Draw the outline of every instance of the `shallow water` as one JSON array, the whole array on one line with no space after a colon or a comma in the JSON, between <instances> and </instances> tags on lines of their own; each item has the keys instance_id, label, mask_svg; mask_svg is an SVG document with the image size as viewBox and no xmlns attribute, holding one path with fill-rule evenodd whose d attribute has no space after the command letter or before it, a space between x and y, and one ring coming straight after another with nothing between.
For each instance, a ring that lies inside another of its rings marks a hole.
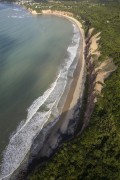
<instances>
[{"instance_id":1,"label":"shallow water","mask_svg":"<svg viewBox=\"0 0 120 180\"><path fill-rule=\"evenodd\" d=\"M75 26L72 25L72 23L65 19L53 16L33 16L24 9L16 5L3 3L0 3L0 152L2 160L2 174L4 176L12 172L20 163L24 158L30 147L33 139L47 121L53 119L59 115L62 108L62 102L61 107L57 108L59 101L63 94L68 82L72 81L72 76L77 63L76 54L79 44L79 33Z\"/></svg>"}]
</instances>

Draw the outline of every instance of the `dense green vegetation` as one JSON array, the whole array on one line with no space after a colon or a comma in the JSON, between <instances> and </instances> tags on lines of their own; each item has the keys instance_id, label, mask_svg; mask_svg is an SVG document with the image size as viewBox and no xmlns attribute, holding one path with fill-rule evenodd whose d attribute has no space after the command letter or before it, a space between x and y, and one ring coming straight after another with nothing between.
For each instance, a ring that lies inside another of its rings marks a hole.
<instances>
[{"instance_id":1,"label":"dense green vegetation","mask_svg":"<svg viewBox=\"0 0 120 180\"><path fill-rule=\"evenodd\" d=\"M68 2L55 2L41 4L40 6L34 6L35 9L40 12L42 8L43 9L48 9L48 5L52 9L68 11L74 13L75 17L79 20L83 22L85 30L87 29L88 25L95 28L97 32L101 32L100 48L101 54L99 61L104 60L108 57L112 57L114 62L117 66L117 70L106 80L105 84L106 84L102 92L103 97L99 97L97 102L92 116L89 125L80 137L77 137L73 140L64 144L60 149L56 155L47 163L42 167L38 167L30 178L32 180L40 179L41 180L75 180L79 179L84 180L120 180L120 35L119 37L120 29L120 4L116 2L102 3L99 1L92 1L92 4L90 1L74 2L70 1Z\"/></svg>"}]
</instances>

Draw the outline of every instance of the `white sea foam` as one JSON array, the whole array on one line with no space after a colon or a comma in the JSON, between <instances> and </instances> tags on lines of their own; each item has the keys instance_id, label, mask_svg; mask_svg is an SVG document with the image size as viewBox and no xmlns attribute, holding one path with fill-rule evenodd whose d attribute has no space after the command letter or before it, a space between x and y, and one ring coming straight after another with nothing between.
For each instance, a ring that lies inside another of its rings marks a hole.
<instances>
[{"instance_id":1,"label":"white sea foam","mask_svg":"<svg viewBox=\"0 0 120 180\"><path fill-rule=\"evenodd\" d=\"M24 16L16 15L10 15L12 16L8 16L8 18L15 18L20 19L24 18Z\"/></svg>"},{"instance_id":2,"label":"white sea foam","mask_svg":"<svg viewBox=\"0 0 120 180\"><path fill-rule=\"evenodd\" d=\"M32 16L31 15L30 13L25 11L22 9L22 10L18 8L13 8L13 9L12 13L8 16L8 18L12 18L15 19L13 18L18 19L22 19L28 17Z\"/></svg>"},{"instance_id":3,"label":"white sea foam","mask_svg":"<svg viewBox=\"0 0 120 180\"><path fill-rule=\"evenodd\" d=\"M73 73L74 69L77 66L72 66L73 61L74 62L76 55L77 50L79 46L80 37L79 32L75 25L73 25L74 29L74 35L73 37L71 46L68 47L67 51L69 55L69 57L65 59L64 65L62 66L55 81L48 90L45 91L44 94L34 101L30 107L28 108L28 112L26 121L21 123L20 124L16 131L10 138L9 144L8 145L5 151L4 151L2 164L1 169L2 179L9 179L13 172L17 169L24 159L26 155L29 151L31 146L34 139L41 130L46 122L47 122L51 114L55 117L55 118L59 116L60 113L57 107L58 104L61 97L62 96L67 85L68 75L70 69L71 67L71 73ZM44 112L40 111L40 107L43 106L44 104Z\"/></svg>"},{"instance_id":4,"label":"white sea foam","mask_svg":"<svg viewBox=\"0 0 120 180\"><path fill-rule=\"evenodd\" d=\"M22 10L19 8L14 8L13 10L17 12L20 12Z\"/></svg>"}]
</instances>

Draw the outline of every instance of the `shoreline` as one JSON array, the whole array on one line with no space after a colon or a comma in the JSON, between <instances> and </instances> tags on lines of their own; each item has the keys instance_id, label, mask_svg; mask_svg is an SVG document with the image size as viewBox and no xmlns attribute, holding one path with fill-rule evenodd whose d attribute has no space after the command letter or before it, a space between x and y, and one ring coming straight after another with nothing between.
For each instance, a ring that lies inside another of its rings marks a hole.
<instances>
[{"instance_id":1,"label":"shoreline","mask_svg":"<svg viewBox=\"0 0 120 180\"><path fill-rule=\"evenodd\" d=\"M61 131L62 133L66 133L68 125L70 121L70 119L72 119L74 118L74 114L75 108L77 105L78 101L80 98L82 99L83 92L84 88L84 84L85 78L84 80L85 68L85 61L84 56L85 42L84 31L82 28L82 24L77 20L73 17L72 13L63 12L59 11L43 10L42 13L44 15L53 15L65 18L67 19L77 26L78 29L80 34L80 41L79 48L77 54L79 56L76 68L73 75L73 80L70 87L69 91L67 95L67 97L62 110L61 117L64 121L63 125L61 127Z\"/></svg>"}]
</instances>

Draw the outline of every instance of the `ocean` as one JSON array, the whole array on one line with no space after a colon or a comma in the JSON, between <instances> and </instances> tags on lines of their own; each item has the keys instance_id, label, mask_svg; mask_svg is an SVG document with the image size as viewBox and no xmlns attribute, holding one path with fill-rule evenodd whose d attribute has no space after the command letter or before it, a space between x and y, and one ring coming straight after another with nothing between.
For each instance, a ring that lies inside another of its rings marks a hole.
<instances>
[{"instance_id":1,"label":"ocean","mask_svg":"<svg viewBox=\"0 0 120 180\"><path fill-rule=\"evenodd\" d=\"M43 15L35 16L31 15L27 10L17 5L9 3L0 3L0 166L1 172L0 178L7 177L16 170L24 159L30 148L33 140L46 124L53 121L60 116L69 88L73 78L73 74L77 64L78 58L76 56L80 41L80 35L76 26L66 19L54 16L47 16Z\"/></svg>"}]
</instances>

